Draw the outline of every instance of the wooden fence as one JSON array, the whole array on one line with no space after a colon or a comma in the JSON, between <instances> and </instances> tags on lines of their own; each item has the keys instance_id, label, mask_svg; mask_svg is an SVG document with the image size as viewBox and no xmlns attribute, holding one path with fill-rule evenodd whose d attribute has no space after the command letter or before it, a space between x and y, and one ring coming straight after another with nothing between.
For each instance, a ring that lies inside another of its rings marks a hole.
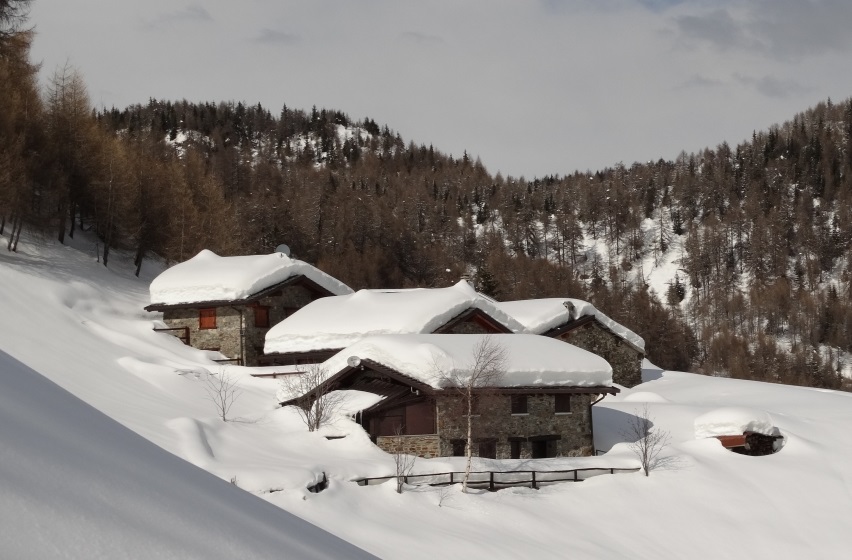
<instances>
[{"instance_id":1,"label":"wooden fence","mask_svg":"<svg viewBox=\"0 0 852 560\"><path fill-rule=\"evenodd\" d=\"M560 470L538 471L534 470L512 471L472 471L468 482L469 486L486 488L491 491L517 486L528 486L537 490L541 485L562 482L580 482L588 478L605 474L615 474L621 472L638 472L640 467L634 468L585 468L566 470ZM464 478L464 472L447 472L441 473L410 475L402 476L404 483L423 484L431 486L442 486L461 483ZM382 477L362 478L353 480L359 485L365 486L397 479L396 475Z\"/></svg>"},{"instance_id":2,"label":"wooden fence","mask_svg":"<svg viewBox=\"0 0 852 560\"><path fill-rule=\"evenodd\" d=\"M190 331L189 327L176 327L172 328L154 328L153 330L156 332L162 332L179 331L180 333L175 332L174 336L182 341L185 345L190 345Z\"/></svg>"}]
</instances>

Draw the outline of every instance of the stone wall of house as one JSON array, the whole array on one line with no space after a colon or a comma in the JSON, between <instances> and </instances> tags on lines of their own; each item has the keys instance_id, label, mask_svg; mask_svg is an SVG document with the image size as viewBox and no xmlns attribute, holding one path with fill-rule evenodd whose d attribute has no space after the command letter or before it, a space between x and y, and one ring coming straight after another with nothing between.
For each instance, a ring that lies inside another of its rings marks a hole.
<instances>
[{"instance_id":1,"label":"stone wall of house","mask_svg":"<svg viewBox=\"0 0 852 560\"><path fill-rule=\"evenodd\" d=\"M388 453L393 454L399 452L406 454L414 455L425 458L430 458L440 456L440 446L439 435L413 435L391 436L379 436L377 439L377 446Z\"/></svg>"},{"instance_id":2,"label":"stone wall of house","mask_svg":"<svg viewBox=\"0 0 852 560\"><path fill-rule=\"evenodd\" d=\"M189 327L190 345L198 349L217 350L229 358L240 358L240 313L237 308L227 307L217 308L215 329L199 329L199 312L197 308L167 310L163 312L163 320L170 327Z\"/></svg>"},{"instance_id":3,"label":"stone wall of house","mask_svg":"<svg viewBox=\"0 0 852 560\"><path fill-rule=\"evenodd\" d=\"M532 442L537 439L553 437L554 456L580 456L592 454L593 445L590 412L590 404L593 394L575 394L571 396L571 412L556 414L553 394L528 394L527 399L527 414L511 414L511 396L503 394L492 394L479 396L478 415L474 416L473 441L491 440L496 442L496 457L500 459L511 458L511 440L520 441L521 458L532 457ZM453 455L453 440L466 440L467 421L464 411L465 405L461 397L445 397L437 399L437 430L440 437L440 456L449 456ZM474 444L473 455L478 456L478 446Z\"/></svg>"},{"instance_id":4,"label":"stone wall of house","mask_svg":"<svg viewBox=\"0 0 852 560\"><path fill-rule=\"evenodd\" d=\"M641 364L643 356L618 336L604 329L595 321L574 330L562 334L558 338L598 355L602 357L609 362L613 369L613 382L627 387L633 387L641 383Z\"/></svg>"},{"instance_id":5,"label":"stone wall of house","mask_svg":"<svg viewBox=\"0 0 852 560\"><path fill-rule=\"evenodd\" d=\"M171 309L163 312L163 320L170 327L189 327L190 335L190 346L201 349L217 349L229 359L241 358L240 319L243 315L245 363L250 366L256 365L258 357L263 354L263 348L268 327L255 327L254 307L245 305L217 307L216 329L199 329L199 308L179 309ZM257 301L258 305L269 307L269 323L270 327L281 321L294 310L303 307L312 301L314 293L301 286L293 284Z\"/></svg>"}]
</instances>

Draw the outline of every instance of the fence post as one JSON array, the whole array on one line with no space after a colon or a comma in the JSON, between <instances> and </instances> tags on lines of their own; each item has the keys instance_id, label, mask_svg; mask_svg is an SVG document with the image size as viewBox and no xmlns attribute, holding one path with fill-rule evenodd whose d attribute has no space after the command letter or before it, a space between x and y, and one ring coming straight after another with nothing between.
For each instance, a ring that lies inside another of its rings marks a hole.
<instances>
[{"instance_id":1,"label":"fence post","mask_svg":"<svg viewBox=\"0 0 852 560\"><path fill-rule=\"evenodd\" d=\"M450 477L450 485L454 484L453 475L455 473L451 472L449 473Z\"/></svg>"},{"instance_id":2,"label":"fence post","mask_svg":"<svg viewBox=\"0 0 852 560\"><path fill-rule=\"evenodd\" d=\"M494 480L494 473L492 470L490 473L490 477L489 488L491 492L495 491Z\"/></svg>"},{"instance_id":3,"label":"fence post","mask_svg":"<svg viewBox=\"0 0 852 560\"><path fill-rule=\"evenodd\" d=\"M532 471L532 486L531 486L533 489L537 489L536 476L536 471Z\"/></svg>"},{"instance_id":4,"label":"fence post","mask_svg":"<svg viewBox=\"0 0 852 560\"><path fill-rule=\"evenodd\" d=\"M578 481L578 471L576 470L574 470L574 480L575 482Z\"/></svg>"}]
</instances>

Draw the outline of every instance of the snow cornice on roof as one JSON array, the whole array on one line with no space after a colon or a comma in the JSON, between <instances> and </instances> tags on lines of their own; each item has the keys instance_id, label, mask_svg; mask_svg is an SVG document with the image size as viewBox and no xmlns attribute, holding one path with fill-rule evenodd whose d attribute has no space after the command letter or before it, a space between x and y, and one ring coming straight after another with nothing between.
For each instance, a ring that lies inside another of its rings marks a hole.
<instances>
[{"instance_id":1,"label":"snow cornice on roof","mask_svg":"<svg viewBox=\"0 0 852 560\"><path fill-rule=\"evenodd\" d=\"M171 308L227 305L237 303L249 303L284 286L301 281L310 289L328 295L352 294L351 288L308 263L279 254L221 257L208 250L203 250L193 258L169 268L152 281L150 288L151 304L145 308L151 312Z\"/></svg>"},{"instance_id":2,"label":"snow cornice on roof","mask_svg":"<svg viewBox=\"0 0 852 560\"><path fill-rule=\"evenodd\" d=\"M612 385L612 367L603 358L565 342L537 335L523 334L425 334L421 335L380 335L367 337L345 348L327 360L320 367L325 371L325 378L319 385L333 384L363 367L373 369L429 394L439 394L453 387L446 381L450 378L463 381L472 369L474 349L485 340L504 351L506 358L503 374L492 384L479 390L495 390L505 393L618 393L618 389ZM300 396L279 392L279 401L287 405Z\"/></svg>"},{"instance_id":3,"label":"snow cornice on roof","mask_svg":"<svg viewBox=\"0 0 852 560\"><path fill-rule=\"evenodd\" d=\"M589 302L571 298L544 298L540 299L521 300L496 303L502 310L516 318L531 333L551 336L580 325L581 322L595 321L603 328L611 332L622 339L640 353L645 354L645 343L642 337L608 317Z\"/></svg>"},{"instance_id":4,"label":"snow cornice on roof","mask_svg":"<svg viewBox=\"0 0 852 560\"><path fill-rule=\"evenodd\" d=\"M477 293L465 280L449 287L393 290L360 290L353 294L316 300L273 327L266 335L265 353L282 354L344 348L370 335L420 334L435 333L447 328L455 321L466 319L466 314L477 315L497 330L507 333L526 333L524 326L488 299Z\"/></svg>"}]
</instances>

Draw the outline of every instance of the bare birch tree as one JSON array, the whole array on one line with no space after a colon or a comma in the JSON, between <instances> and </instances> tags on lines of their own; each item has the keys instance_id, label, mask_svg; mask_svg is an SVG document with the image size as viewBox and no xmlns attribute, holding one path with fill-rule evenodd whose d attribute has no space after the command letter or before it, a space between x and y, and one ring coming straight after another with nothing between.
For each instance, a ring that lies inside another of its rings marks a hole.
<instances>
[{"instance_id":1,"label":"bare birch tree","mask_svg":"<svg viewBox=\"0 0 852 560\"><path fill-rule=\"evenodd\" d=\"M396 477L396 491L401 494L405 478L410 475L416 461L416 456L406 452L405 444L405 440L402 427L398 426L395 431L393 453Z\"/></svg>"},{"instance_id":2,"label":"bare birch tree","mask_svg":"<svg viewBox=\"0 0 852 560\"><path fill-rule=\"evenodd\" d=\"M219 374L208 373L205 379L205 388L208 398L214 405L218 416L225 422L229 421L228 415L233 405L242 391L237 386L236 380L232 378L226 368Z\"/></svg>"},{"instance_id":3,"label":"bare birch tree","mask_svg":"<svg viewBox=\"0 0 852 560\"><path fill-rule=\"evenodd\" d=\"M646 403L641 410L634 411L634 415L628 423L627 431L625 435L630 441L629 446L641 463L645 476L649 476L650 471L658 464L661 451L669 444L670 438L669 432L658 428L654 429L653 419Z\"/></svg>"},{"instance_id":4,"label":"bare birch tree","mask_svg":"<svg viewBox=\"0 0 852 560\"><path fill-rule=\"evenodd\" d=\"M466 443L465 448L466 464L462 487L462 491L466 493L472 465L473 431L473 425L475 417L474 405L476 397L484 389L496 387L505 374L507 359L506 349L492 336L485 336L472 347L470 362L461 368L453 368L449 371L443 371L436 365L438 372L439 382L445 390L457 393L462 398L466 420Z\"/></svg>"},{"instance_id":5,"label":"bare birch tree","mask_svg":"<svg viewBox=\"0 0 852 560\"><path fill-rule=\"evenodd\" d=\"M281 382L282 388L289 394L298 413L310 431L315 431L330 421L337 412L342 402L341 394L331 391L331 387L325 383L327 376L327 370L320 364L312 364L303 373L286 376Z\"/></svg>"}]
</instances>

